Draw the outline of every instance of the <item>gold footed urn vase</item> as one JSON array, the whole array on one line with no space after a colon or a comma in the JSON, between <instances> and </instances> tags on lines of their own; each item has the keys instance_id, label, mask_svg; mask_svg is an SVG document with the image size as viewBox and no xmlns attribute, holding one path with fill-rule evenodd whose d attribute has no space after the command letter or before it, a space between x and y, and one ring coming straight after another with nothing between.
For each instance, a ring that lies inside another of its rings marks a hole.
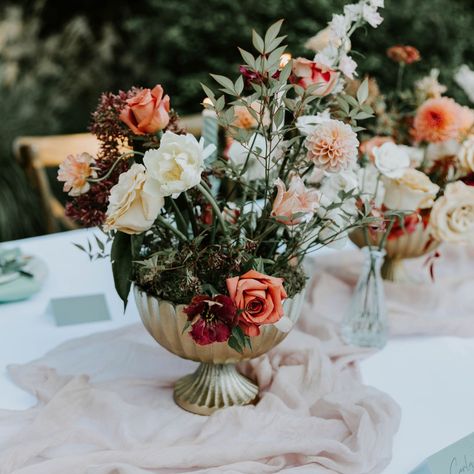
<instances>
[{"instance_id":1,"label":"gold footed urn vase","mask_svg":"<svg viewBox=\"0 0 474 474\"><path fill-rule=\"evenodd\" d=\"M288 335L273 325L262 325L260 335L251 338L252 350L246 347L242 353L237 352L225 342L201 345L195 343L185 328L188 318L182 309L187 305L177 305L147 294L135 286L134 293L140 316L144 325L152 337L162 346L177 356L200 363L196 371L179 379L175 384L174 393L175 402L182 408L195 414L208 415L221 408L255 403L258 398L259 389L256 384L238 372L236 363L261 356L281 342ZM299 316L305 293L301 292L292 299L288 299L283 302L284 314L294 326Z\"/></svg>"},{"instance_id":2,"label":"gold footed urn vase","mask_svg":"<svg viewBox=\"0 0 474 474\"><path fill-rule=\"evenodd\" d=\"M433 239L429 227L420 222L412 233L405 232L401 235L395 238L386 240L385 246L386 256L381 270L382 278L389 281L401 283L413 282L412 276L406 271L403 260L407 259L420 257L434 251L440 245L439 241ZM350 238L358 247L362 248L367 245L364 234L363 229L357 229L350 234ZM369 243L373 246L379 246L383 233L374 233L369 235Z\"/></svg>"}]
</instances>

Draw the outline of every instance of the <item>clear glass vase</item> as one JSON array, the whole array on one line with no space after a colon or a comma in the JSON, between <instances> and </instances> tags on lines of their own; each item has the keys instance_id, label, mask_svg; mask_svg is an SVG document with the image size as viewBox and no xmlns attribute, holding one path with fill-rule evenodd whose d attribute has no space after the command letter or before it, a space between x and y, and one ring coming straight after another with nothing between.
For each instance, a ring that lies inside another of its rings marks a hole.
<instances>
[{"instance_id":1,"label":"clear glass vase","mask_svg":"<svg viewBox=\"0 0 474 474\"><path fill-rule=\"evenodd\" d=\"M364 255L364 264L348 310L342 324L342 336L345 342L358 346L383 348L387 341L387 334L388 330L385 297L381 273L381 269L385 254L385 250L381 250L371 247L364 247L362 251Z\"/></svg>"}]
</instances>

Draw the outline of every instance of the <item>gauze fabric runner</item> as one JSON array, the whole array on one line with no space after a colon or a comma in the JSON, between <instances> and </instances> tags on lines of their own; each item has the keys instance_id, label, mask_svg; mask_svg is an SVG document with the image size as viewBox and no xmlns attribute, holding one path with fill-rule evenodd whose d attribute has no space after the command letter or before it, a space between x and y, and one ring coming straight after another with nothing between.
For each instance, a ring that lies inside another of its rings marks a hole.
<instances>
[{"instance_id":1,"label":"gauze fabric runner","mask_svg":"<svg viewBox=\"0 0 474 474\"><path fill-rule=\"evenodd\" d=\"M427 257L405 260L406 273L413 279L423 281L418 284L404 284L388 282L384 283L391 336L430 335L472 337L474 333L474 246L455 245L444 245L439 249L440 257L433 260L434 282L430 277ZM363 257L359 250L339 251L336 259L330 254L308 261L308 270L313 274L310 293L313 306L313 317L303 320L302 325L306 331L310 331L314 322L325 318L340 323L350 304L350 300L361 268Z\"/></svg>"},{"instance_id":2,"label":"gauze fabric runner","mask_svg":"<svg viewBox=\"0 0 474 474\"><path fill-rule=\"evenodd\" d=\"M386 394L362 384L357 369L357 360L371 352L345 346L338 338L335 324L315 319L315 307L307 303L301 316L309 330L294 329L283 343L264 356L242 365L241 370L258 381L262 390L260 402L256 406L236 407L219 411L207 418L185 412L175 405L172 398L173 383L179 377L193 370L196 365L168 353L154 341L140 324L111 332L98 334L66 343L39 360L26 365L9 367L10 374L15 382L38 397L38 406L22 412L0 410L0 474L58 474L249 473L374 474L382 472L390 460L393 438L399 426L400 412L398 405Z\"/></svg>"}]
</instances>

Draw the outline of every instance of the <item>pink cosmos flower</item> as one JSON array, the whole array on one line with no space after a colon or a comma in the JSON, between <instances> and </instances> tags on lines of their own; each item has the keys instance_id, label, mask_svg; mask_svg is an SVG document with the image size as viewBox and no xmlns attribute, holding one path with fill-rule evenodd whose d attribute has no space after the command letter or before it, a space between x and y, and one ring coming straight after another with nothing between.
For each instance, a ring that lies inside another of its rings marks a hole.
<instances>
[{"instance_id":1,"label":"pink cosmos flower","mask_svg":"<svg viewBox=\"0 0 474 474\"><path fill-rule=\"evenodd\" d=\"M98 173L91 167L94 163L94 159L89 153L80 153L82 154L68 155L59 167L57 178L60 181L64 182L63 191L68 193L71 196L78 196L89 191L90 187L89 178L96 178Z\"/></svg>"},{"instance_id":2,"label":"pink cosmos flower","mask_svg":"<svg viewBox=\"0 0 474 474\"><path fill-rule=\"evenodd\" d=\"M276 180L275 185L277 188L277 195L274 202L271 215L279 222L292 226L298 224L304 219L305 215L312 214L316 211L319 205L320 196L318 190L308 190L300 176L294 176L291 181L288 190L281 179Z\"/></svg>"}]
</instances>

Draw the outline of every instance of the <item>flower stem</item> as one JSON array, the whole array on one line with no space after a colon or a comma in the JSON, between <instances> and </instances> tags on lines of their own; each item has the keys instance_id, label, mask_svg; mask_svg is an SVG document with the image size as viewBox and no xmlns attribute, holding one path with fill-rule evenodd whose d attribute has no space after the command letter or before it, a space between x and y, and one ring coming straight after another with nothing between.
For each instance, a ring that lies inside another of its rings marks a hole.
<instances>
[{"instance_id":1,"label":"flower stem","mask_svg":"<svg viewBox=\"0 0 474 474\"><path fill-rule=\"evenodd\" d=\"M116 167L117 165L123 158L137 154L143 156L144 156L144 154L140 152L134 151L130 151L119 156L105 175L99 178L89 178L88 181L91 182L97 183L102 181L108 178L112 173Z\"/></svg>"},{"instance_id":2,"label":"flower stem","mask_svg":"<svg viewBox=\"0 0 474 474\"><path fill-rule=\"evenodd\" d=\"M216 216L219 221L221 227L224 235L228 236L228 232L226 223L221 212L217 203L211 193L207 188L206 190L207 186L202 180L197 186L197 187L211 205Z\"/></svg>"},{"instance_id":3,"label":"flower stem","mask_svg":"<svg viewBox=\"0 0 474 474\"><path fill-rule=\"evenodd\" d=\"M156 218L156 222L158 223L172 232L181 240L185 242L189 240L187 238L184 234L174 227L165 219L160 215Z\"/></svg>"}]
</instances>

